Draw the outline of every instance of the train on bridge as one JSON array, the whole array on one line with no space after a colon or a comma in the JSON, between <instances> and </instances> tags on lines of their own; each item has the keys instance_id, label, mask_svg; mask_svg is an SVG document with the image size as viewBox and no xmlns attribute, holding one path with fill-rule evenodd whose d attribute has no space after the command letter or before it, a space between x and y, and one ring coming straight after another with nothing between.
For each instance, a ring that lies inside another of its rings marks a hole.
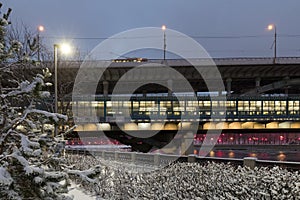
<instances>
[{"instance_id":1,"label":"train on bridge","mask_svg":"<svg viewBox=\"0 0 300 200\"><path fill-rule=\"evenodd\" d=\"M69 136L70 144L106 144L107 140L102 138L98 134L99 131L104 131L108 138L114 139L116 145L120 141L128 145L144 146L147 142L149 146L147 149L154 146L161 146L174 137L178 130L193 130L195 144L200 145L205 139L207 130L220 130L222 134L217 140L217 144L296 144L300 143L300 113L299 109L300 103L300 97L289 97L285 96L269 97L229 97L218 100L218 96L212 100L211 97L196 97L182 96L178 99L176 96L168 97L134 97L128 98L124 97L110 98L112 97L95 96L95 101L85 101L83 96L73 99L72 104L72 116L76 117L71 120L76 122L77 127L73 133ZM152 136L152 140L141 138L133 138L127 135L126 132L141 132L151 135L151 131L159 131L157 135ZM76 132L81 132L79 141ZM192 128L196 124L198 128Z\"/></svg>"}]
</instances>

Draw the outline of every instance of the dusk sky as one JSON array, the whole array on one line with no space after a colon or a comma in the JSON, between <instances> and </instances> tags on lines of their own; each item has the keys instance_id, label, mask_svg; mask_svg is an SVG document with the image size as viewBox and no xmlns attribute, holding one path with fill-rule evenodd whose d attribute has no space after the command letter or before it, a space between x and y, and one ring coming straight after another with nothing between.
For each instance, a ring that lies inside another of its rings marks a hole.
<instances>
[{"instance_id":1,"label":"dusk sky","mask_svg":"<svg viewBox=\"0 0 300 200\"><path fill-rule=\"evenodd\" d=\"M278 56L300 56L300 27L299 23L300 17L300 0L254 0L250 1L232 0L223 1L217 0L129 0L90 0L86 1L72 0L4 0L2 12L10 6L13 10L11 17L13 23L22 22L35 30L38 25L44 25L45 31L41 34L44 42L51 48L53 43L57 43L64 38L71 41L84 55L104 39L127 29L146 27L160 27L164 24L169 28L184 33L197 40L208 52L213 57L245 57L249 56L260 57L273 56L273 52L270 48L274 39L274 32L266 29L268 24L273 23L277 25L278 41Z\"/></svg>"}]
</instances>

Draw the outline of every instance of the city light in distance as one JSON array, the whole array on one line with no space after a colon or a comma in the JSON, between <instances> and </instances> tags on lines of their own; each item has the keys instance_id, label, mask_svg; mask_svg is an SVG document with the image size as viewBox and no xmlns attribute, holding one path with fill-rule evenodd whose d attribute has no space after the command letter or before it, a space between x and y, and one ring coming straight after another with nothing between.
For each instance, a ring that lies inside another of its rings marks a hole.
<instances>
[{"instance_id":1,"label":"city light in distance","mask_svg":"<svg viewBox=\"0 0 300 200\"><path fill-rule=\"evenodd\" d=\"M45 30L44 26L40 25L38 27L38 31L41 32L43 32Z\"/></svg>"}]
</instances>

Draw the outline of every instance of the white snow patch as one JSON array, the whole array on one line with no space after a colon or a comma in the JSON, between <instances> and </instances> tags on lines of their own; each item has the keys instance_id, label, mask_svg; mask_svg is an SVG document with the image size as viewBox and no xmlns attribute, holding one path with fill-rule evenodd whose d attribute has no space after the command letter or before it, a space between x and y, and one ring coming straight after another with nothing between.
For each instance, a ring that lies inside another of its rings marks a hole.
<instances>
[{"instance_id":1,"label":"white snow patch","mask_svg":"<svg viewBox=\"0 0 300 200\"><path fill-rule=\"evenodd\" d=\"M38 148L40 147L39 143L30 141L27 136L26 136L22 134L20 134L21 138L21 144L24 152L30 152L30 153L34 151L29 147Z\"/></svg>"},{"instance_id":2,"label":"white snow patch","mask_svg":"<svg viewBox=\"0 0 300 200\"><path fill-rule=\"evenodd\" d=\"M25 167L27 167L29 164L27 160L22 156L18 155L18 153L17 152L13 152L15 153L11 154L12 157L17 159L20 163L21 164Z\"/></svg>"},{"instance_id":3,"label":"white snow patch","mask_svg":"<svg viewBox=\"0 0 300 200\"><path fill-rule=\"evenodd\" d=\"M41 168L32 166L29 165L24 167L25 173L29 175L29 174L36 173L41 174L45 171Z\"/></svg>"},{"instance_id":4,"label":"white snow patch","mask_svg":"<svg viewBox=\"0 0 300 200\"><path fill-rule=\"evenodd\" d=\"M0 168L0 185L10 185L13 181L13 180L10 175L5 168L1 167Z\"/></svg>"},{"instance_id":5,"label":"white snow patch","mask_svg":"<svg viewBox=\"0 0 300 200\"><path fill-rule=\"evenodd\" d=\"M40 97L42 98L46 98L50 97L50 92L46 91L42 91L41 93L40 91Z\"/></svg>"},{"instance_id":6,"label":"white snow patch","mask_svg":"<svg viewBox=\"0 0 300 200\"><path fill-rule=\"evenodd\" d=\"M95 200L96 198L97 197L93 197L90 195L86 194L80 189L78 185L77 185L73 182L71 182L71 185L69 189L68 195L72 196L74 199L72 200L83 200L81 199L88 200Z\"/></svg>"},{"instance_id":7,"label":"white snow patch","mask_svg":"<svg viewBox=\"0 0 300 200\"><path fill-rule=\"evenodd\" d=\"M43 182L43 178L39 177L35 177L34 179L35 183L42 183Z\"/></svg>"}]
</instances>

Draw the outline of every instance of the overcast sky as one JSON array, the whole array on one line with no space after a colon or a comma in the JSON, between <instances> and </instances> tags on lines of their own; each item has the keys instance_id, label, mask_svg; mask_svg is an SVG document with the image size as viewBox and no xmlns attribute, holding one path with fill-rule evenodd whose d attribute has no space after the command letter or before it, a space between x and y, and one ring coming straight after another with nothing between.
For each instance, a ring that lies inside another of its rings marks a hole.
<instances>
[{"instance_id":1,"label":"overcast sky","mask_svg":"<svg viewBox=\"0 0 300 200\"><path fill-rule=\"evenodd\" d=\"M164 23L168 28L176 30L195 38L213 57L230 57L253 56L258 57L273 56L273 50L270 48L273 41L274 32L266 30L268 24L273 23L277 25L278 41L278 56L300 56L300 0L253 0L249 1L235 0L134 0L53 0L2 0L5 9L10 6L13 10L10 20L14 23L18 21L26 24L34 29L40 24L44 26L46 30L41 34L45 41L50 47L52 43L59 42L60 38L65 38L70 39L78 48L83 54L92 49L103 40L91 38L106 38L123 31L134 28L143 27L160 27Z\"/></svg>"}]
</instances>

